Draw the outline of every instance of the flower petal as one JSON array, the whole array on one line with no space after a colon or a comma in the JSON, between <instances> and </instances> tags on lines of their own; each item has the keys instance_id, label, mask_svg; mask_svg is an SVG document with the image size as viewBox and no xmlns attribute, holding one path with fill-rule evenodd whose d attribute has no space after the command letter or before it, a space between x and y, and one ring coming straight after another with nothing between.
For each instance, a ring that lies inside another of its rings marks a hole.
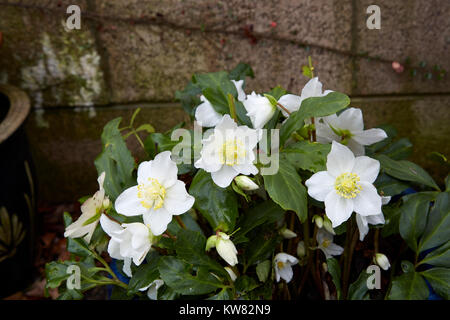
<instances>
[{"instance_id":1,"label":"flower petal","mask_svg":"<svg viewBox=\"0 0 450 320\"><path fill-rule=\"evenodd\" d=\"M380 214L381 212L381 205L382 207L381 196L377 192L376 188L370 183L364 182L360 182L362 189L358 195L353 199L354 211L359 214L364 216Z\"/></svg>"},{"instance_id":2,"label":"flower petal","mask_svg":"<svg viewBox=\"0 0 450 320\"><path fill-rule=\"evenodd\" d=\"M361 181L372 183L375 181L379 173L380 165L379 161L366 156L359 156L361 157L356 157L354 166L352 172L357 174L360 177Z\"/></svg>"},{"instance_id":3,"label":"flower petal","mask_svg":"<svg viewBox=\"0 0 450 320\"><path fill-rule=\"evenodd\" d=\"M115 222L107 217L106 215L102 214L100 218L100 223L102 228L110 237L114 237L119 233L123 231L123 229L120 225L119 223Z\"/></svg>"},{"instance_id":4,"label":"flower petal","mask_svg":"<svg viewBox=\"0 0 450 320\"><path fill-rule=\"evenodd\" d=\"M343 145L333 140L331 150L327 157L327 170L330 175L337 178L340 174L345 173L351 172L351 171L354 166L355 158L353 154L350 149Z\"/></svg>"},{"instance_id":5,"label":"flower petal","mask_svg":"<svg viewBox=\"0 0 450 320\"><path fill-rule=\"evenodd\" d=\"M244 80L240 80L236 81L237 80L231 80L235 86L238 94L238 100L242 102L243 101L246 99L246 95L243 89Z\"/></svg>"},{"instance_id":6,"label":"flower petal","mask_svg":"<svg viewBox=\"0 0 450 320\"><path fill-rule=\"evenodd\" d=\"M232 181L238 174L238 172L232 167L227 165L223 165L221 169L215 172L210 173L212 178L214 182L214 183L220 187L225 188L230 185Z\"/></svg>"},{"instance_id":7,"label":"flower petal","mask_svg":"<svg viewBox=\"0 0 450 320\"><path fill-rule=\"evenodd\" d=\"M327 123L318 122L315 124L316 128L317 141L320 143L328 143L332 141L341 141L340 137L336 135Z\"/></svg>"},{"instance_id":8,"label":"flower petal","mask_svg":"<svg viewBox=\"0 0 450 320\"><path fill-rule=\"evenodd\" d=\"M335 192L330 192L325 199L325 209L327 217L331 220L333 229L335 228L350 218L353 211L353 202L351 199L347 199L340 196Z\"/></svg>"},{"instance_id":9,"label":"flower petal","mask_svg":"<svg viewBox=\"0 0 450 320\"><path fill-rule=\"evenodd\" d=\"M156 210L151 210L143 215L144 223L150 228L153 235L158 236L165 232L167 228L167 225L171 222L172 218L172 214L171 214L163 207Z\"/></svg>"},{"instance_id":10,"label":"flower petal","mask_svg":"<svg viewBox=\"0 0 450 320\"><path fill-rule=\"evenodd\" d=\"M385 219L383 213L381 213L377 215L371 215L364 217L366 218L368 223L374 225L385 224Z\"/></svg>"},{"instance_id":11,"label":"flower petal","mask_svg":"<svg viewBox=\"0 0 450 320\"><path fill-rule=\"evenodd\" d=\"M165 151L160 153L155 156L154 160L150 161L151 165L150 172L145 174L149 174L149 177L157 179L160 184L167 188L171 187L178 179L177 175L178 173L178 169L176 164L171 158L171 151ZM138 176L139 178L139 171Z\"/></svg>"},{"instance_id":12,"label":"flower petal","mask_svg":"<svg viewBox=\"0 0 450 320\"><path fill-rule=\"evenodd\" d=\"M353 131L362 131L364 128L363 118L361 109L357 108L349 108L344 111L338 116L337 124L338 128L336 129L344 129L348 130L353 133Z\"/></svg>"},{"instance_id":13,"label":"flower petal","mask_svg":"<svg viewBox=\"0 0 450 320\"><path fill-rule=\"evenodd\" d=\"M311 97L318 97L322 95L322 84L319 80L318 77L313 77L315 78L310 79L307 83L302 90L301 95L302 98L305 99Z\"/></svg>"},{"instance_id":14,"label":"flower petal","mask_svg":"<svg viewBox=\"0 0 450 320\"><path fill-rule=\"evenodd\" d=\"M329 193L333 191L334 181L335 183L335 178L329 175L328 171L322 171L316 173L309 178L305 183L308 189L308 194L313 198L319 201L324 201L326 197Z\"/></svg>"},{"instance_id":15,"label":"flower petal","mask_svg":"<svg viewBox=\"0 0 450 320\"><path fill-rule=\"evenodd\" d=\"M289 265L284 265L286 266L280 269L279 270L280 277L286 281L286 282L290 282L292 279L293 275L293 271L291 266Z\"/></svg>"},{"instance_id":16,"label":"flower petal","mask_svg":"<svg viewBox=\"0 0 450 320\"><path fill-rule=\"evenodd\" d=\"M195 118L199 125L203 127L213 127L217 125L220 121L222 118L221 114L220 114L216 111L215 110L209 101L208 101L203 95L199 98L204 102L197 106L195 113Z\"/></svg>"},{"instance_id":17,"label":"flower petal","mask_svg":"<svg viewBox=\"0 0 450 320\"><path fill-rule=\"evenodd\" d=\"M173 185L173 186L166 190L166 194L163 205L168 212L173 215L178 215L184 213L190 209L193 205L195 200L186 190L185 183L179 180Z\"/></svg>"},{"instance_id":18,"label":"flower petal","mask_svg":"<svg viewBox=\"0 0 450 320\"><path fill-rule=\"evenodd\" d=\"M287 109L290 113L297 111L300 107L303 99L299 96L291 94L286 94L281 97L278 101L281 105ZM280 109L282 113L285 117L288 117L289 115L286 111L281 108Z\"/></svg>"},{"instance_id":19,"label":"flower petal","mask_svg":"<svg viewBox=\"0 0 450 320\"><path fill-rule=\"evenodd\" d=\"M365 147L357 142L351 138L352 139L349 139L346 146L353 152L356 157L365 155Z\"/></svg>"},{"instance_id":20,"label":"flower petal","mask_svg":"<svg viewBox=\"0 0 450 320\"><path fill-rule=\"evenodd\" d=\"M356 131L351 133L353 134L352 139L354 140L360 144L365 145L370 145L374 143L379 142L387 138L387 135L385 131L381 129L375 128L371 129L370 129L362 131Z\"/></svg>"},{"instance_id":21,"label":"flower petal","mask_svg":"<svg viewBox=\"0 0 450 320\"><path fill-rule=\"evenodd\" d=\"M334 243L331 243L325 250L328 255L333 256L337 256L342 254L344 250L344 248Z\"/></svg>"},{"instance_id":22,"label":"flower petal","mask_svg":"<svg viewBox=\"0 0 450 320\"><path fill-rule=\"evenodd\" d=\"M138 196L138 189L136 185L127 189L121 193L115 202L115 210L119 213L128 216L136 216L144 214L148 209L144 208L141 203L141 199Z\"/></svg>"},{"instance_id":23,"label":"flower petal","mask_svg":"<svg viewBox=\"0 0 450 320\"><path fill-rule=\"evenodd\" d=\"M109 242L107 251L111 258L117 259L119 260L123 260L124 258L120 253L120 243L112 239Z\"/></svg>"},{"instance_id":24,"label":"flower petal","mask_svg":"<svg viewBox=\"0 0 450 320\"><path fill-rule=\"evenodd\" d=\"M356 214L356 220L360 236L359 238L361 242L362 241L363 241L369 230L367 218L366 216L361 216L363 215Z\"/></svg>"}]
</instances>

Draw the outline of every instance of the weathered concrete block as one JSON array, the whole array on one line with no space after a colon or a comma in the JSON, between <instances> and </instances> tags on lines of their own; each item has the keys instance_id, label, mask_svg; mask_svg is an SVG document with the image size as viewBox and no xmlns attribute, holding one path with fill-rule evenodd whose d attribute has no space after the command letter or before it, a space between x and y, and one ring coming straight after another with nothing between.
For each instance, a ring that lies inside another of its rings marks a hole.
<instances>
[{"instance_id":1,"label":"weathered concrete block","mask_svg":"<svg viewBox=\"0 0 450 320\"><path fill-rule=\"evenodd\" d=\"M0 28L4 36L4 43L0 51L0 82L9 83L26 90L32 99L33 106L87 106L106 103L107 99L100 56L96 48L95 38L89 27L82 22L82 30L67 30L65 22L68 16L65 10L71 4L79 4L82 10L86 10L86 1L53 1L46 3L35 1L25 1L18 5L1 5L0 12ZM41 6L45 9L35 9Z\"/></svg>"},{"instance_id":2,"label":"weathered concrete block","mask_svg":"<svg viewBox=\"0 0 450 320\"><path fill-rule=\"evenodd\" d=\"M377 126L381 124L392 124L398 131L398 137L405 137L410 139L413 144L413 152L409 159L422 166L435 178L438 183L443 183L443 179L448 175L448 168L443 167L429 157L431 152L436 151L442 154L448 158L450 157L450 146L447 139L450 135L450 128L448 124L450 123L450 95L444 95L442 96L423 96L397 97L364 98L352 99L352 105L359 107L363 110L365 126L369 128Z\"/></svg>"},{"instance_id":3,"label":"weathered concrete block","mask_svg":"<svg viewBox=\"0 0 450 320\"><path fill-rule=\"evenodd\" d=\"M73 109L50 109L42 113L34 111L29 117L26 124L26 128L35 162L39 187L39 200L49 202L74 201L81 196L91 194L98 188L96 180L97 174L94 164L94 160L102 150L100 137L104 126L107 122L119 116L123 118L122 123L125 127L129 123L131 116L137 107L143 107L135 121L136 127L144 123L151 123L158 132L164 132L180 122L189 120L184 111L179 107L163 105L159 106L135 105L131 106L122 106L81 110L79 108ZM127 141L129 147L134 155L143 155L141 148L136 139L132 135ZM143 132L141 138L146 137Z\"/></svg>"},{"instance_id":4,"label":"weathered concrete block","mask_svg":"<svg viewBox=\"0 0 450 320\"><path fill-rule=\"evenodd\" d=\"M353 93L366 95L375 94L442 92L448 92L450 85L450 78L448 74L441 80L437 79L437 71L430 80L426 74L433 71L435 64L450 72L450 61L449 57L450 45L450 2L443 0L422 1L418 0L403 0L397 1L381 0L374 3L381 8L381 29L369 30L366 25L366 8L375 2L368 0L356 1L357 25L357 30L355 30L356 53L366 53L372 57L378 57L390 61L398 61L402 63L409 57L412 65L418 71L414 78L410 73L413 68L406 69L402 74L397 74L392 68L390 62L379 62L362 58L357 60L357 66L355 82ZM422 61L427 64L423 67L419 67Z\"/></svg>"}]
</instances>

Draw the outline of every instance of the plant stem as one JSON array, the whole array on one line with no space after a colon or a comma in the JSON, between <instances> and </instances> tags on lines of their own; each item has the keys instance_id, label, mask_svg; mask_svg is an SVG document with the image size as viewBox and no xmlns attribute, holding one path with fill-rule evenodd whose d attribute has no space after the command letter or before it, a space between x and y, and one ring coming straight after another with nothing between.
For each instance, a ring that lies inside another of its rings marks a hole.
<instances>
[{"instance_id":1,"label":"plant stem","mask_svg":"<svg viewBox=\"0 0 450 320\"><path fill-rule=\"evenodd\" d=\"M237 122L238 122L236 114L236 111L234 99L233 95L229 93L227 96L228 100L229 110L230 108L230 114L233 119Z\"/></svg>"},{"instance_id":2,"label":"plant stem","mask_svg":"<svg viewBox=\"0 0 450 320\"><path fill-rule=\"evenodd\" d=\"M343 296L345 300L347 297L348 290L349 284L349 278L352 260L354 249L356 245L356 243L358 239L358 230L353 231L353 235L352 239L350 243L349 250L347 257L347 259L344 271L345 271L343 281Z\"/></svg>"},{"instance_id":3,"label":"plant stem","mask_svg":"<svg viewBox=\"0 0 450 320\"><path fill-rule=\"evenodd\" d=\"M288 109L278 102L277 101L277 105L282 109L289 115L292 113L288 110Z\"/></svg>"},{"instance_id":4,"label":"plant stem","mask_svg":"<svg viewBox=\"0 0 450 320\"><path fill-rule=\"evenodd\" d=\"M175 215L175 218L178 223L179 224L181 228L186 229L187 229L184 223L178 215Z\"/></svg>"},{"instance_id":5,"label":"plant stem","mask_svg":"<svg viewBox=\"0 0 450 320\"><path fill-rule=\"evenodd\" d=\"M375 231L374 236L374 250L375 254L379 252L379 241L380 229L377 228Z\"/></svg>"}]
</instances>

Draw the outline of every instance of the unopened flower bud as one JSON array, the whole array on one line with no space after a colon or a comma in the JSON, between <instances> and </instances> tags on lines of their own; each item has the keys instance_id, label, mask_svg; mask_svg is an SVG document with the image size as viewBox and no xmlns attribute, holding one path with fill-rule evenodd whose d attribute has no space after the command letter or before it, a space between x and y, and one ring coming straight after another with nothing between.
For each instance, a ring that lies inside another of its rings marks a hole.
<instances>
[{"instance_id":1,"label":"unopened flower bud","mask_svg":"<svg viewBox=\"0 0 450 320\"><path fill-rule=\"evenodd\" d=\"M110 204L110 202L109 198L106 197L103 201L103 202L102 204L103 208L107 209L105 208L109 208Z\"/></svg>"},{"instance_id":2,"label":"unopened flower bud","mask_svg":"<svg viewBox=\"0 0 450 320\"><path fill-rule=\"evenodd\" d=\"M219 232L219 236L216 243L216 249L218 253L229 265L233 266L237 264L238 262L237 254L237 250L234 244L233 243L225 233Z\"/></svg>"},{"instance_id":3,"label":"unopened flower bud","mask_svg":"<svg viewBox=\"0 0 450 320\"><path fill-rule=\"evenodd\" d=\"M234 179L236 183L242 190L249 191L258 189L259 187L253 180L248 177L244 175L241 175L234 178Z\"/></svg>"},{"instance_id":4,"label":"unopened flower bud","mask_svg":"<svg viewBox=\"0 0 450 320\"><path fill-rule=\"evenodd\" d=\"M332 223L327 216L324 216L323 225L324 229L333 235L337 235L336 234L332 226Z\"/></svg>"},{"instance_id":5,"label":"unopened flower bud","mask_svg":"<svg viewBox=\"0 0 450 320\"><path fill-rule=\"evenodd\" d=\"M300 241L297 246L297 256L300 258L304 257L306 254L306 250L305 246L304 241Z\"/></svg>"},{"instance_id":6,"label":"unopened flower bud","mask_svg":"<svg viewBox=\"0 0 450 320\"><path fill-rule=\"evenodd\" d=\"M281 236L282 234L283 238L287 239L291 239L297 237L297 234L291 230L286 228L287 227L285 227L280 230L280 234Z\"/></svg>"},{"instance_id":7,"label":"unopened flower bud","mask_svg":"<svg viewBox=\"0 0 450 320\"><path fill-rule=\"evenodd\" d=\"M208 251L212 248L216 247L217 239L218 239L217 235L212 235L214 236L211 236L207 239L206 246L205 250Z\"/></svg>"},{"instance_id":8,"label":"unopened flower bud","mask_svg":"<svg viewBox=\"0 0 450 320\"><path fill-rule=\"evenodd\" d=\"M390 264L388 259L384 254L380 253L376 253L376 254L373 260L375 261L373 262L380 266L383 270L387 270L390 268Z\"/></svg>"},{"instance_id":9,"label":"unopened flower bud","mask_svg":"<svg viewBox=\"0 0 450 320\"><path fill-rule=\"evenodd\" d=\"M233 282L237 279L237 275L234 272L230 267L225 267L225 269L230 276L230 277Z\"/></svg>"},{"instance_id":10,"label":"unopened flower bud","mask_svg":"<svg viewBox=\"0 0 450 320\"><path fill-rule=\"evenodd\" d=\"M316 225L319 229L323 227L323 225L324 221L322 217L318 215L314 215L312 219L312 220Z\"/></svg>"}]
</instances>

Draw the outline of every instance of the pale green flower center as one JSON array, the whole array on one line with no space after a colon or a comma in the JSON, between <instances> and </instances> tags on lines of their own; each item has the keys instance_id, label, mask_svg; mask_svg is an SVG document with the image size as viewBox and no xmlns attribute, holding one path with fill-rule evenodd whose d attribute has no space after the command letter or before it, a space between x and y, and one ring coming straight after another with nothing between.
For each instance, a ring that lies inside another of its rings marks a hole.
<instances>
[{"instance_id":1,"label":"pale green flower center","mask_svg":"<svg viewBox=\"0 0 450 320\"><path fill-rule=\"evenodd\" d=\"M332 240L327 240L329 239L325 240L322 242L322 247L324 248L328 248L332 242L330 241Z\"/></svg>"},{"instance_id":2,"label":"pale green flower center","mask_svg":"<svg viewBox=\"0 0 450 320\"><path fill-rule=\"evenodd\" d=\"M246 157L246 152L243 142L238 139L230 139L225 142L221 147L219 151L220 160L219 160L221 164L225 164L231 166L238 164L239 162L238 160Z\"/></svg>"},{"instance_id":3,"label":"pale green flower center","mask_svg":"<svg viewBox=\"0 0 450 320\"><path fill-rule=\"evenodd\" d=\"M138 185L138 195L137 193L138 198L142 199L140 203L144 207L148 209L152 208L156 210L162 207L164 202L164 199L166 192L165 188L161 185L157 179L152 178L148 178L147 182Z\"/></svg>"},{"instance_id":4,"label":"pale green flower center","mask_svg":"<svg viewBox=\"0 0 450 320\"><path fill-rule=\"evenodd\" d=\"M334 186L337 194L347 199L354 198L359 194L363 187L359 183L360 179L358 175L353 173L343 173L336 178Z\"/></svg>"},{"instance_id":5,"label":"pale green flower center","mask_svg":"<svg viewBox=\"0 0 450 320\"><path fill-rule=\"evenodd\" d=\"M278 269L283 269L285 265L284 264L282 261L278 261L277 264Z\"/></svg>"}]
</instances>

